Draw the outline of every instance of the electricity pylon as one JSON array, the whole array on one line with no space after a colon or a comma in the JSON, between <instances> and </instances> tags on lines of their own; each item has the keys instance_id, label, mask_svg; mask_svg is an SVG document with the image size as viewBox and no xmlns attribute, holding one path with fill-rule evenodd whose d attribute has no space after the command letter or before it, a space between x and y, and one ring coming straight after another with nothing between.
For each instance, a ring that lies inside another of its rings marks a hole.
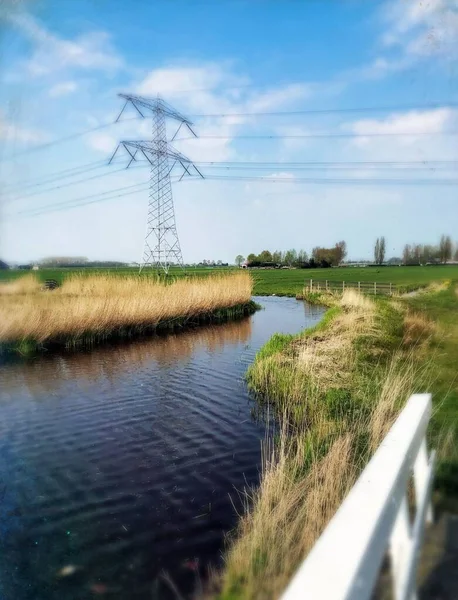
<instances>
[{"instance_id":1,"label":"electricity pylon","mask_svg":"<svg viewBox=\"0 0 458 600\"><path fill-rule=\"evenodd\" d=\"M196 137L191 122L160 98L149 99L127 94L118 94L125 99L125 103L116 121L118 121L128 104L132 105L141 116L145 118L144 112L152 111L152 141L121 141L110 160L110 164L120 147L126 151L130 158L126 168L144 158L151 164L150 183L146 233L143 256L139 271L148 266L162 270L167 274L172 263L183 267L183 260L177 231L170 175L175 166L182 166L180 182L183 177L196 175L203 178L202 174L188 158L173 148L167 140L166 129L166 118L177 120L180 124L172 139L172 142L183 125Z\"/></svg>"}]
</instances>

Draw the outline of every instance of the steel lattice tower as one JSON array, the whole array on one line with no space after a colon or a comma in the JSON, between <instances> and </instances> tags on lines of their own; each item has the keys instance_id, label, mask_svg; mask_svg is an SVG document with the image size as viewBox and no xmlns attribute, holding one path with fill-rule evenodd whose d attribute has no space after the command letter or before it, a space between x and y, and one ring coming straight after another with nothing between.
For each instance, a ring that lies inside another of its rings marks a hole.
<instances>
[{"instance_id":1,"label":"steel lattice tower","mask_svg":"<svg viewBox=\"0 0 458 600\"><path fill-rule=\"evenodd\" d=\"M167 274L172 263L183 267L183 260L176 225L171 181L170 176L172 171L176 165L180 165L183 170L180 180L185 176L197 175L203 177L195 165L186 157L174 149L167 140L166 123L167 117L181 122L172 140L172 142L180 128L184 125L197 137L191 127L192 123L160 98L152 100L130 95L120 94L126 101L117 121L129 103L144 117L142 110L147 109L152 112L152 141L121 141L110 160L110 163L121 146L126 150L130 157L127 169L132 162L136 162L143 157L150 163L150 184L146 232L143 255L140 271L148 266L162 270Z\"/></svg>"}]
</instances>

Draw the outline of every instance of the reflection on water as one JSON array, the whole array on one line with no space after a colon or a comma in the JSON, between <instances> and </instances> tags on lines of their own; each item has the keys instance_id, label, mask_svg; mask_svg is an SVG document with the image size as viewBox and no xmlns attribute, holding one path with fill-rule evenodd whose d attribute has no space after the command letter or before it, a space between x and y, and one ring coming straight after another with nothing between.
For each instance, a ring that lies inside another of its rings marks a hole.
<instances>
[{"instance_id":1,"label":"reflection on water","mask_svg":"<svg viewBox=\"0 0 458 600\"><path fill-rule=\"evenodd\" d=\"M196 350L203 349L211 354L223 349L226 344L237 344L246 343L251 335L252 320L248 318L218 326L207 326L155 338L153 343L151 339L138 341L99 346L92 350L64 355L54 354L41 360L30 362L24 370L23 364L17 363L4 372L1 379L5 393L13 394L16 389L26 386L31 394L53 391L65 382L77 379L93 382L102 377L114 383L127 370L136 369L148 363L155 363L159 367L190 359Z\"/></svg>"},{"instance_id":2,"label":"reflection on water","mask_svg":"<svg viewBox=\"0 0 458 600\"><path fill-rule=\"evenodd\" d=\"M257 350L275 331L294 332L317 322L323 311L291 299L261 298L265 309L242 321L147 340L97 348L91 351L47 356L28 363L7 364L0 368L0 600L84 600L99 595L115 599L173 597L161 574L165 570L185 596L195 590L197 574L205 574L207 565L219 563L224 535L236 522L234 506L241 507L237 491L257 482L263 426L251 419L251 404L242 377Z\"/></svg>"}]
</instances>

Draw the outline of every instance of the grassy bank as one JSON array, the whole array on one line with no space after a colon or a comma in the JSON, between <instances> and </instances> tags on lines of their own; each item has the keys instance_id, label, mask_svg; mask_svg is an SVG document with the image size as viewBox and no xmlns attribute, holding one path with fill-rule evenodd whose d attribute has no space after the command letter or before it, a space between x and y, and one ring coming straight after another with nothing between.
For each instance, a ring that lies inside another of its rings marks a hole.
<instances>
[{"instance_id":1,"label":"grassy bank","mask_svg":"<svg viewBox=\"0 0 458 600\"><path fill-rule=\"evenodd\" d=\"M260 486L247 501L247 509L228 547L225 568L218 583L219 598L226 600L238 598L278 598L297 567L321 533L390 427L410 394L430 389L432 380L430 350L431 337L435 332L435 325L422 315L410 313L402 303L382 300L375 301L348 290L340 299L327 299L332 306L319 326L295 336L276 335L262 348L248 372L248 383L260 402L269 405L278 417L280 430L272 447L265 448L263 470Z\"/></svg>"},{"instance_id":2,"label":"grassy bank","mask_svg":"<svg viewBox=\"0 0 458 600\"><path fill-rule=\"evenodd\" d=\"M305 282L311 278L317 281L331 281L393 283L393 287L414 288L445 279L458 279L458 265L440 265L423 267L418 266L400 267L366 267L362 268L344 267L346 268L273 270L255 269L251 271L254 281L253 294L258 295L284 295L293 297L302 292ZM78 273L84 276L103 275L126 276L145 278L154 277L154 272L146 270L139 277L138 268L106 269L95 268L79 269L61 268L59 269L42 269L36 272L37 277L42 281L46 279L54 279L61 283ZM198 267L185 271L175 268L171 270L172 278L191 277L196 277L200 278L216 274L225 274L241 271L235 268L210 268ZM0 282L5 279L14 279L24 275L24 271L18 270L0 270Z\"/></svg>"},{"instance_id":3,"label":"grassy bank","mask_svg":"<svg viewBox=\"0 0 458 600\"><path fill-rule=\"evenodd\" d=\"M436 475L436 488L441 494L441 501L453 505L453 509L458 513L458 280L431 293L421 293L403 300L415 314L426 317L434 322L437 329L431 349L431 359L435 376L431 382L430 390L435 400L435 407L431 427L431 438L435 446L441 449L442 455Z\"/></svg>"},{"instance_id":4,"label":"grassy bank","mask_svg":"<svg viewBox=\"0 0 458 600\"><path fill-rule=\"evenodd\" d=\"M221 321L246 315L256 310L251 300L252 280L248 273L238 272L234 274L216 276L200 279L182 279L166 284L154 278L120 277L97 275L90 277L75 275L66 279L59 289L52 291L43 291L37 279L32 274L7 284L0 285L0 342L4 350L15 349L23 353L56 345L73 346L91 344L107 339L136 336L175 329L204 322Z\"/></svg>"}]
</instances>

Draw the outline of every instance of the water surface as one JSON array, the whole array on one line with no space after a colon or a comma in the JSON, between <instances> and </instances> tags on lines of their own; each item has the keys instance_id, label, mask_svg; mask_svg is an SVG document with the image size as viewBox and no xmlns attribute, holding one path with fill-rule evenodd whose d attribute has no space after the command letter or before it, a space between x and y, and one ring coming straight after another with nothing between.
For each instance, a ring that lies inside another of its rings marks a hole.
<instances>
[{"instance_id":1,"label":"water surface","mask_svg":"<svg viewBox=\"0 0 458 600\"><path fill-rule=\"evenodd\" d=\"M173 584L186 596L195 590L210 564L218 566L226 532L234 527L237 517L234 507L240 508L239 491L259 481L260 445L265 434L264 425L252 417L253 406L242 377L257 351L275 332L294 333L319 321L323 310L290 298L257 298L265 309L241 321L183 332L153 339L100 347L86 352L53 354L31 362L0 365L0 600L84 600L97 597L145 599L171 597Z\"/></svg>"}]
</instances>

